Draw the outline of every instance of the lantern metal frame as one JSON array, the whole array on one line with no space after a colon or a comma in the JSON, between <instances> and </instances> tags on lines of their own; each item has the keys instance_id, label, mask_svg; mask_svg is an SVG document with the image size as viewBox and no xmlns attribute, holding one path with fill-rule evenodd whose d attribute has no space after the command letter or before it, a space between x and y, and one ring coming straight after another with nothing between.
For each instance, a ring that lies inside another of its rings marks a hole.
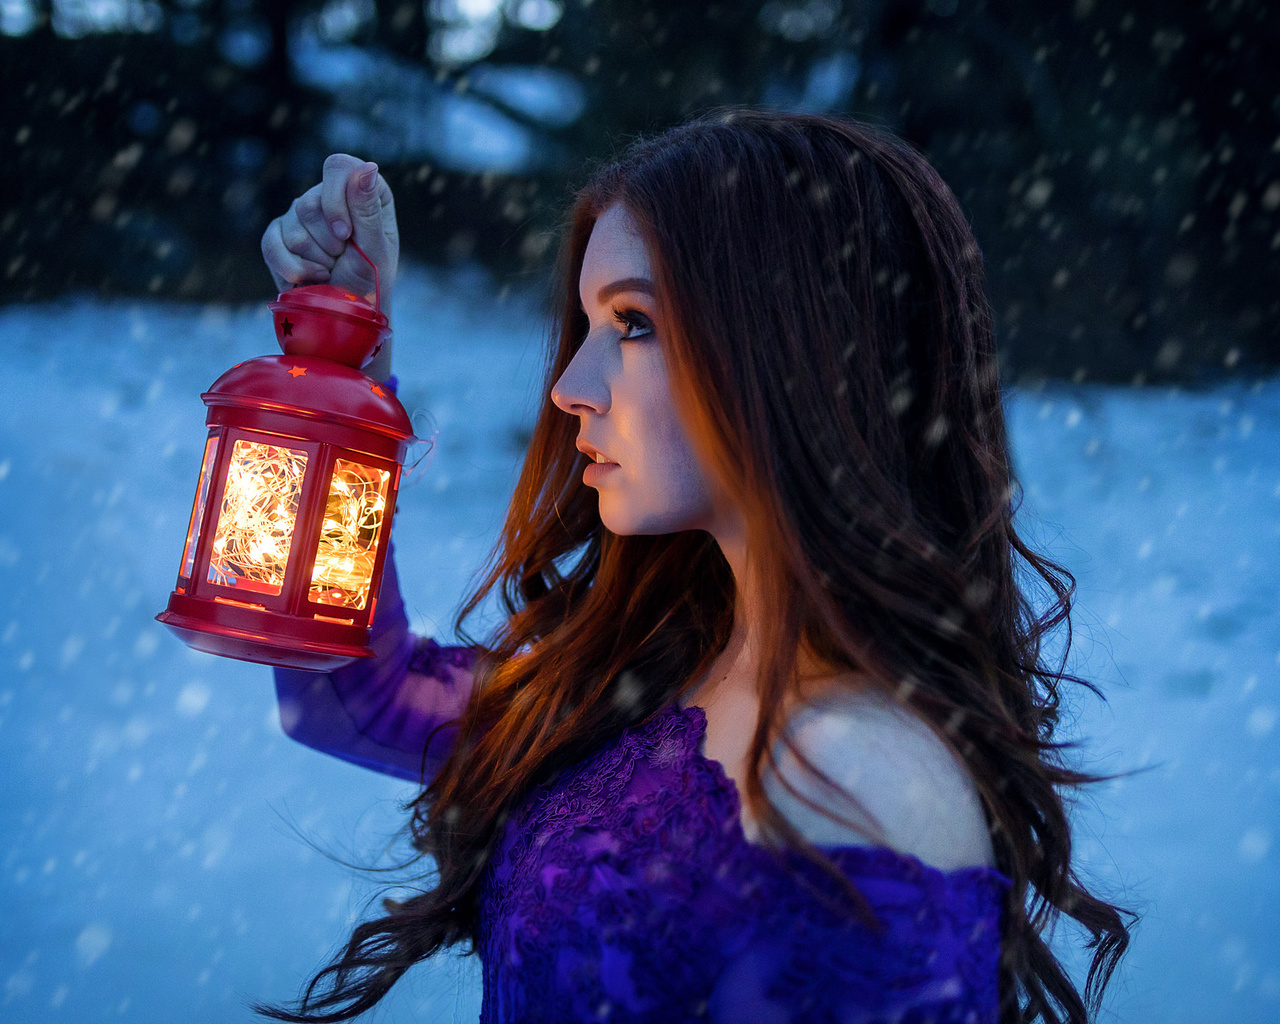
<instances>
[{"instance_id":1,"label":"lantern metal frame","mask_svg":"<svg viewBox=\"0 0 1280 1024\"><path fill-rule=\"evenodd\" d=\"M379 535L365 608L359 609L315 602L309 596L322 524L324 505L337 460L344 459L391 473L387 487L387 505L380 531L388 531L402 467L397 462L347 448L305 439L235 427L209 432L218 439L207 496L196 529L191 576L180 573L167 610L157 617L196 649L228 655L227 640L239 640L241 659L318 670L374 654L365 641L377 605L377 588L384 568L387 546ZM209 579L217 521L221 513L230 461L236 440L286 447L307 453L307 460L280 593L272 594L224 585ZM290 634L283 634L280 628L280 616L289 616ZM347 642L333 642L338 633L347 633Z\"/></svg>"},{"instance_id":2,"label":"lantern metal frame","mask_svg":"<svg viewBox=\"0 0 1280 1024\"><path fill-rule=\"evenodd\" d=\"M352 296L334 297L332 286L315 286L284 293L272 304L278 340L287 355L261 356L232 367L201 397L208 407L204 455L176 583L166 609L155 617L194 649L250 661L322 672L374 654L368 642L383 573L405 454L414 439L407 415L387 388L358 371L390 334L375 276L376 307L371 309ZM279 591L267 592L250 585L227 584L214 579L214 546L237 441L292 450L305 455ZM380 485L383 504L376 534L364 551L374 556L362 607L313 600L312 585L328 501L339 459L388 476Z\"/></svg>"}]
</instances>

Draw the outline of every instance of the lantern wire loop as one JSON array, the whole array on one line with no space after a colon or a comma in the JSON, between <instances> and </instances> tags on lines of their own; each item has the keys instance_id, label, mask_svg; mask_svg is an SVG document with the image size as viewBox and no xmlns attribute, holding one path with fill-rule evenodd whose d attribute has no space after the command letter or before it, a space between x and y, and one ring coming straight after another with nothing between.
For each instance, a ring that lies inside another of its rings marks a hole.
<instances>
[{"instance_id":1,"label":"lantern wire loop","mask_svg":"<svg viewBox=\"0 0 1280 1024\"><path fill-rule=\"evenodd\" d=\"M376 265L353 240L349 240L347 244L354 248L357 253L368 262L373 272L375 287L375 311L380 314L381 313L380 302L380 292L379 273Z\"/></svg>"},{"instance_id":2,"label":"lantern wire loop","mask_svg":"<svg viewBox=\"0 0 1280 1024\"><path fill-rule=\"evenodd\" d=\"M424 476L431 463L439 430L429 412L421 409L415 409L411 416L415 440L411 443L410 451L417 450L417 455L411 463L407 463L402 478L401 486L411 486ZM429 433L419 424L423 424L430 429Z\"/></svg>"}]
</instances>

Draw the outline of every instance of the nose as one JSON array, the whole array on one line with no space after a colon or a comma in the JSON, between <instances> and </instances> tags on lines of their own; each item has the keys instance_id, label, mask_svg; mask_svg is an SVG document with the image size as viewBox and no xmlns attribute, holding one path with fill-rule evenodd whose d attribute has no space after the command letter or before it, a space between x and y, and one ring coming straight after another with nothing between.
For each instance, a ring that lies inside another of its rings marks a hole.
<instances>
[{"instance_id":1,"label":"nose","mask_svg":"<svg viewBox=\"0 0 1280 1024\"><path fill-rule=\"evenodd\" d=\"M556 406L566 413L579 414L589 410L603 415L610 407L610 394L599 356L589 338L581 345L560 377L551 388L551 399Z\"/></svg>"}]
</instances>

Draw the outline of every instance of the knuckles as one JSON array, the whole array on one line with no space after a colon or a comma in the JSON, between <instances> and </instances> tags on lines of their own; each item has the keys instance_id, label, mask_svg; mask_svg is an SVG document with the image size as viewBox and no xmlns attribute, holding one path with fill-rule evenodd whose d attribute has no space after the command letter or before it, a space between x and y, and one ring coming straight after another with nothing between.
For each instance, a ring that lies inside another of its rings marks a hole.
<instances>
[{"instance_id":1,"label":"knuckles","mask_svg":"<svg viewBox=\"0 0 1280 1024\"><path fill-rule=\"evenodd\" d=\"M303 223L314 222L319 222L322 218L320 195L317 187L294 199L289 212L298 220Z\"/></svg>"},{"instance_id":2,"label":"knuckles","mask_svg":"<svg viewBox=\"0 0 1280 1024\"><path fill-rule=\"evenodd\" d=\"M325 160L323 166L323 170L326 174L332 171L354 168L364 162L351 155L343 153L336 153L328 155Z\"/></svg>"}]
</instances>

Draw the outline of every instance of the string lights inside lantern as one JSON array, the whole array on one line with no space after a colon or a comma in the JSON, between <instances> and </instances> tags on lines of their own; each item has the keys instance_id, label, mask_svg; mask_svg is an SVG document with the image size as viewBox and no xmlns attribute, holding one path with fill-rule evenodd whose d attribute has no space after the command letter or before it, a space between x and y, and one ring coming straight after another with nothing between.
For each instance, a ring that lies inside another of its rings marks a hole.
<instances>
[{"instance_id":1,"label":"string lights inside lantern","mask_svg":"<svg viewBox=\"0 0 1280 1024\"><path fill-rule=\"evenodd\" d=\"M281 294L270 306L283 356L264 356L241 363L224 373L204 395L209 431L178 578L167 608L156 617L195 649L251 661L322 671L374 653L368 645L404 457L414 439L408 415L388 388L360 372L390 334L375 270L375 305L332 285L303 286Z\"/></svg>"}]
</instances>

